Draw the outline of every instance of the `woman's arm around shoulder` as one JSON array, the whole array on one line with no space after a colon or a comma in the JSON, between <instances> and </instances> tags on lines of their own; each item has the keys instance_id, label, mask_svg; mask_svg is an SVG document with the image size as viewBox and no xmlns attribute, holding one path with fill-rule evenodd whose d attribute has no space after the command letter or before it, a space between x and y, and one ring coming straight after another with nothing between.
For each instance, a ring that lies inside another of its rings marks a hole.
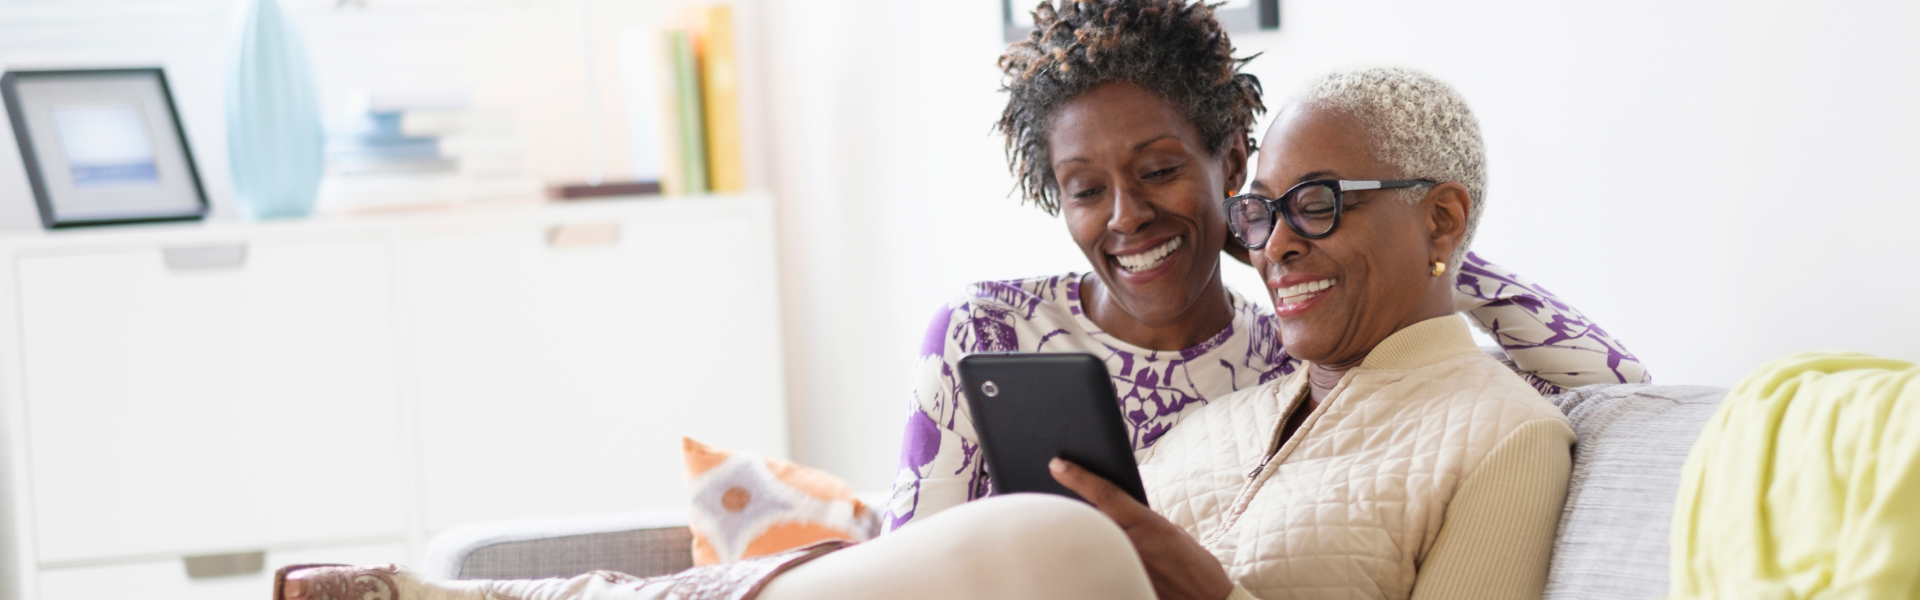
<instances>
[{"instance_id":1,"label":"woman's arm around shoulder","mask_svg":"<svg viewBox=\"0 0 1920 600\"><path fill-rule=\"evenodd\" d=\"M1635 355L1580 312L1534 282L1468 252L1460 267L1455 288L1455 305L1482 330L1494 338L1518 367L1519 374L1543 394L1551 394L1575 387L1606 383L1651 383L1651 377Z\"/></svg>"}]
</instances>

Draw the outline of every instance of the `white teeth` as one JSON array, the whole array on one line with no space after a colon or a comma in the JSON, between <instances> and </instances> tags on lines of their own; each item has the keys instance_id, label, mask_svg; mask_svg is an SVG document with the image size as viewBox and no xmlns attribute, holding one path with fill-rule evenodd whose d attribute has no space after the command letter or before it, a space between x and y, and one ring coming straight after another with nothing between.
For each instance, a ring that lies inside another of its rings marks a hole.
<instances>
[{"instance_id":1,"label":"white teeth","mask_svg":"<svg viewBox=\"0 0 1920 600\"><path fill-rule=\"evenodd\" d=\"M1151 269L1158 266L1168 256L1181 246L1184 236L1178 236L1168 240L1160 245L1141 252L1127 255L1115 255L1114 257L1122 269L1131 272L1137 272Z\"/></svg>"},{"instance_id":2,"label":"white teeth","mask_svg":"<svg viewBox=\"0 0 1920 600\"><path fill-rule=\"evenodd\" d=\"M1330 279L1321 280L1303 283L1288 287L1275 290L1273 294L1282 305L1291 305L1305 300L1307 295L1324 290L1333 286L1336 280Z\"/></svg>"}]
</instances>

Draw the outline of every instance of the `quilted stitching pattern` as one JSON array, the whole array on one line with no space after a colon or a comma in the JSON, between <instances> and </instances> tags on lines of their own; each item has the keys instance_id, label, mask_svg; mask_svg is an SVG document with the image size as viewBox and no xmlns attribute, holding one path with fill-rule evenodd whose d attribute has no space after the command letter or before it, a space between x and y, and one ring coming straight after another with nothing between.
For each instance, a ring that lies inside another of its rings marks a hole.
<instances>
[{"instance_id":1,"label":"quilted stitching pattern","mask_svg":"<svg viewBox=\"0 0 1920 600\"><path fill-rule=\"evenodd\" d=\"M1154 508L1200 540L1220 559L1234 579L1261 598L1405 598L1411 592L1416 570L1435 540L1455 489L1502 439L1527 421L1565 418L1533 389L1494 359L1473 352L1412 370L1354 369L1267 466L1251 479L1248 474L1260 464L1287 405L1304 390L1304 372L1230 395L1194 412L1162 440L1142 468Z\"/></svg>"}]
</instances>

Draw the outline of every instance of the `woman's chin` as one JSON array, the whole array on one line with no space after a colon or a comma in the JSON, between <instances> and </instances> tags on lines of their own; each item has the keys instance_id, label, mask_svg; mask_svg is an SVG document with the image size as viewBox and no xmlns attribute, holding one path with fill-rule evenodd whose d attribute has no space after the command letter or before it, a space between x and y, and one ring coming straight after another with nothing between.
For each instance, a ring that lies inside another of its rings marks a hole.
<instances>
[{"instance_id":1,"label":"woman's chin","mask_svg":"<svg viewBox=\"0 0 1920 600\"><path fill-rule=\"evenodd\" d=\"M1133 323L1151 328L1170 327L1189 319L1197 301L1206 296L1193 293L1204 284L1186 281L1181 273L1159 273L1143 282L1130 281L1120 277L1124 272L1116 268L1108 287L1115 307L1125 312Z\"/></svg>"},{"instance_id":2,"label":"woman's chin","mask_svg":"<svg viewBox=\"0 0 1920 600\"><path fill-rule=\"evenodd\" d=\"M1278 319L1281 339L1288 354L1293 357L1317 364L1325 364L1340 346L1345 336L1344 328L1323 319L1316 318L1324 315L1313 314L1290 318L1284 316Z\"/></svg>"},{"instance_id":3,"label":"woman's chin","mask_svg":"<svg viewBox=\"0 0 1920 600\"><path fill-rule=\"evenodd\" d=\"M1150 269L1128 271L1112 264L1108 265L1105 276L1111 292L1137 321L1146 324L1162 319L1171 320L1187 309L1196 297L1195 291L1206 283L1191 280L1189 269L1171 258L1185 258L1174 256Z\"/></svg>"},{"instance_id":4,"label":"woman's chin","mask_svg":"<svg viewBox=\"0 0 1920 600\"><path fill-rule=\"evenodd\" d=\"M1287 342L1284 347L1289 356L1313 364L1325 365L1330 363L1333 343L1329 341L1324 343L1320 340L1302 339L1298 342Z\"/></svg>"}]
</instances>

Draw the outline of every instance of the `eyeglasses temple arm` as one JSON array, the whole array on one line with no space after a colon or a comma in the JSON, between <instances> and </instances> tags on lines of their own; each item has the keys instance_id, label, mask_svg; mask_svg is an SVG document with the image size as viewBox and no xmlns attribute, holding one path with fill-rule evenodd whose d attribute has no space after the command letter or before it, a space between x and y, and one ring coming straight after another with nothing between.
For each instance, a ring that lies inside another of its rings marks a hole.
<instances>
[{"instance_id":1,"label":"eyeglasses temple arm","mask_svg":"<svg viewBox=\"0 0 1920 600\"><path fill-rule=\"evenodd\" d=\"M1424 179L1420 180L1395 180L1371 181L1337 180L1340 191L1352 191L1378 189L1396 189L1412 187L1420 185L1434 185L1438 182Z\"/></svg>"}]
</instances>

